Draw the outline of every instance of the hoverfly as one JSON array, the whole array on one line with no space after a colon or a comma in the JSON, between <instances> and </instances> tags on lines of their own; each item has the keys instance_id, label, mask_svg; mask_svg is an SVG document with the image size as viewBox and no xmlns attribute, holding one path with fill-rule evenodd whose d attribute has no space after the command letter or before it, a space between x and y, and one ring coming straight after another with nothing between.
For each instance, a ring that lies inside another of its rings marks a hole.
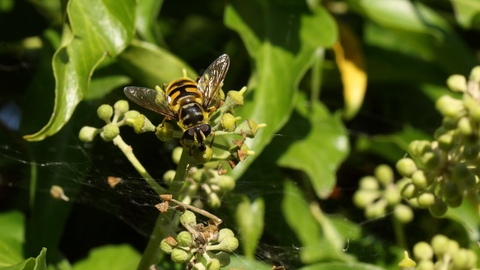
<instances>
[{"instance_id":1,"label":"hoverfly","mask_svg":"<svg viewBox=\"0 0 480 270\"><path fill-rule=\"evenodd\" d=\"M181 141L185 140L198 143L199 150L206 151L205 141L212 132L209 123L210 113L215 110L209 106L217 95L222 85L230 64L229 55L223 54L214 61L206 70L202 76L195 81L188 78L181 78L164 85L164 91L160 92L153 89L133 86L125 87L124 92L128 98L141 106L163 115L168 119L175 120L184 133Z\"/></svg>"}]
</instances>

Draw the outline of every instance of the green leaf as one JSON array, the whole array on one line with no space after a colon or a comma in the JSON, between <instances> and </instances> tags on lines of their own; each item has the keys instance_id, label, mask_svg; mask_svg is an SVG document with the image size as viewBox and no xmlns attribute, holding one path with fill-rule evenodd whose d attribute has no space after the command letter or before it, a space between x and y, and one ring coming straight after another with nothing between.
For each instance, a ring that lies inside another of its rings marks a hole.
<instances>
[{"instance_id":1,"label":"green leaf","mask_svg":"<svg viewBox=\"0 0 480 270\"><path fill-rule=\"evenodd\" d=\"M314 101L312 110L310 112L305 106L306 100L304 95L300 95L297 104L297 112L305 118L309 119L310 131L305 138L292 143L284 154L280 158L277 163L280 166L295 169L302 170L307 173L316 193L319 198L327 198L330 194L334 187L336 182L336 171L339 165L345 158L349 151L348 139L346 130L341 120L341 114L331 115L326 107L322 104ZM306 129L309 127L302 127L300 126L295 129Z\"/></svg>"},{"instance_id":2,"label":"green leaf","mask_svg":"<svg viewBox=\"0 0 480 270\"><path fill-rule=\"evenodd\" d=\"M235 0L229 2L225 10L225 24L239 33L254 63L254 74L249 83L250 92L244 106L238 109L236 113L245 119L250 118L258 123L266 123L267 127L261 129L249 147L258 153L272 140L272 135L286 123L292 111L294 104L298 84L306 71L312 64L314 54L317 48L323 46L331 46L337 38L337 30L334 21L327 11L320 6L310 11L304 1L289 0L280 2L267 0L259 1L249 1ZM232 172L237 177L243 173L245 169L254 159L249 157Z\"/></svg>"},{"instance_id":3,"label":"green leaf","mask_svg":"<svg viewBox=\"0 0 480 270\"><path fill-rule=\"evenodd\" d=\"M301 261L306 264L326 260L330 260L351 261L353 259L343 251L345 241L349 234L353 236L358 236L358 229L354 232L347 234L342 234L336 229L328 218L318 208L316 209L305 200L300 190L290 181L286 181L285 185L284 198L282 202L282 210L286 219L288 224L297 235L303 246L300 255ZM315 212L316 218L311 214Z\"/></svg>"},{"instance_id":4,"label":"green leaf","mask_svg":"<svg viewBox=\"0 0 480 270\"><path fill-rule=\"evenodd\" d=\"M56 84L55 90L56 94L54 111L48 123L37 133L23 137L31 141L39 141L54 134L66 124L72 115L78 103L86 96L90 95L90 79L96 67L107 57L116 57L127 45L133 37L135 20L133 11L136 4L134 0L124 0L120 1L110 0L99 1L91 0L74 0L68 2L67 11L70 24L64 24L61 47L56 51L52 61Z\"/></svg>"},{"instance_id":5,"label":"green leaf","mask_svg":"<svg viewBox=\"0 0 480 270\"><path fill-rule=\"evenodd\" d=\"M34 269L35 270L45 270L47 269L46 258L47 249L43 247L40 253L36 258L36 263Z\"/></svg>"},{"instance_id":6,"label":"green leaf","mask_svg":"<svg viewBox=\"0 0 480 270\"><path fill-rule=\"evenodd\" d=\"M18 254L22 254L22 245L24 242L24 227L25 217L21 212L17 211L12 211L8 212L0 213L0 222L1 226L0 233L0 239L6 243Z\"/></svg>"},{"instance_id":7,"label":"green leaf","mask_svg":"<svg viewBox=\"0 0 480 270\"><path fill-rule=\"evenodd\" d=\"M304 267L303 267L298 270L384 270L385 268L378 267L374 265L364 263L354 262L350 263L334 262L329 262L327 263L321 263Z\"/></svg>"},{"instance_id":8,"label":"green leaf","mask_svg":"<svg viewBox=\"0 0 480 270\"><path fill-rule=\"evenodd\" d=\"M272 266L263 262L256 260L247 258L239 255L234 255L236 256L231 256L231 261L229 265L228 264L228 269L246 269L265 270L271 270Z\"/></svg>"},{"instance_id":9,"label":"green leaf","mask_svg":"<svg viewBox=\"0 0 480 270\"><path fill-rule=\"evenodd\" d=\"M123 244L125 245L109 245L96 248L91 250L87 258L76 263L73 268L75 270L105 269L113 269L120 270L124 269L126 270L135 269L140 261L141 257L139 253L133 248L129 245Z\"/></svg>"},{"instance_id":10,"label":"green leaf","mask_svg":"<svg viewBox=\"0 0 480 270\"><path fill-rule=\"evenodd\" d=\"M468 74L472 66L476 65L476 61L474 56L465 43L455 32L448 22L440 15L433 10L419 2L413 3L409 1L396 1L394 6L387 1L379 0L362 0L360 2L362 9L362 13L369 19L383 29L379 29L373 24L375 30L384 32L383 33L374 35L369 34L367 26L366 37L367 43L385 48L394 49L401 52L409 54L413 54L422 59L429 61L434 61L439 65L448 73L453 74L457 73L462 74Z\"/></svg>"},{"instance_id":11,"label":"green leaf","mask_svg":"<svg viewBox=\"0 0 480 270\"><path fill-rule=\"evenodd\" d=\"M265 204L263 198L256 198L252 203L246 195L242 195L236 209L235 215L236 217L236 222L239 228L240 233L242 242L243 252L247 258L253 259L254 257L258 242L263 233L264 225L265 208Z\"/></svg>"},{"instance_id":12,"label":"green leaf","mask_svg":"<svg viewBox=\"0 0 480 270\"><path fill-rule=\"evenodd\" d=\"M16 246L11 244L7 242L2 239L0 239L0 267L4 267L13 265L23 260L21 253L18 250Z\"/></svg>"},{"instance_id":13,"label":"green leaf","mask_svg":"<svg viewBox=\"0 0 480 270\"><path fill-rule=\"evenodd\" d=\"M465 227L465 231L466 231L471 241L477 242L480 237L480 231L477 229L480 228L480 218L478 213L478 209L475 208L468 200L468 198L464 198L462 205L456 208L451 208L449 207L445 217L447 217L458 222L460 224ZM473 200L475 200L475 195L473 195Z\"/></svg>"},{"instance_id":14,"label":"green leaf","mask_svg":"<svg viewBox=\"0 0 480 270\"><path fill-rule=\"evenodd\" d=\"M157 21L158 16L161 8L163 4L163 0L143 0L139 2L136 11L136 27L138 30L138 34L141 38L150 43L162 45L164 47L166 45L159 28Z\"/></svg>"},{"instance_id":15,"label":"green leaf","mask_svg":"<svg viewBox=\"0 0 480 270\"><path fill-rule=\"evenodd\" d=\"M462 27L467 29L474 28L478 29L479 27L478 19L475 21L476 17L480 12L480 0L452 0L451 2L454 9L454 14L457 21Z\"/></svg>"},{"instance_id":16,"label":"green leaf","mask_svg":"<svg viewBox=\"0 0 480 270\"><path fill-rule=\"evenodd\" d=\"M100 77L96 78L92 78L90 85L90 90L84 98L86 100L92 100L101 98L113 90L117 88L127 84L131 82L131 80L129 77L122 75L112 75L110 76Z\"/></svg>"},{"instance_id":17,"label":"green leaf","mask_svg":"<svg viewBox=\"0 0 480 270\"><path fill-rule=\"evenodd\" d=\"M163 86L164 83L168 83L173 80L183 77L182 69L186 69L188 76L192 78L197 78L198 76L196 72L186 63L168 51L150 43L134 40L133 40L131 44L119 57L119 64L134 78L142 83L146 87L153 88L157 85Z\"/></svg>"}]
</instances>

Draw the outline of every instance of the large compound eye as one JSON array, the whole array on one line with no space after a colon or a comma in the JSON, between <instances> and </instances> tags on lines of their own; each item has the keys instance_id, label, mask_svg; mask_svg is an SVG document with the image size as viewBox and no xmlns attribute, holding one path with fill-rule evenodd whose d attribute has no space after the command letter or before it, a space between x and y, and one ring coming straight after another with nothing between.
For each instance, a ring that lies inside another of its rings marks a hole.
<instances>
[{"instance_id":1,"label":"large compound eye","mask_svg":"<svg viewBox=\"0 0 480 270\"><path fill-rule=\"evenodd\" d=\"M195 138L194 133L195 135L195 131L194 128L193 128L186 130L184 133L183 138L188 141L190 142L194 142Z\"/></svg>"},{"instance_id":2,"label":"large compound eye","mask_svg":"<svg viewBox=\"0 0 480 270\"><path fill-rule=\"evenodd\" d=\"M206 124L202 124L198 126L199 130L202 131L202 132L205 136L205 138L209 136L211 133L211 129L210 125Z\"/></svg>"}]
</instances>

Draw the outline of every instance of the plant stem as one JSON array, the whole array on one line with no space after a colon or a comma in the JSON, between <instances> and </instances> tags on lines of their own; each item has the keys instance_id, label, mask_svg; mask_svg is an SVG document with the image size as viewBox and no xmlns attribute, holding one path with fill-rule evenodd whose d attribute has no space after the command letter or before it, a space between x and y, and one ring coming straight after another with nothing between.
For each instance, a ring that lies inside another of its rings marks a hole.
<instances>
[{"instance_id":1,"label":"plant stem","mask_svg":"<svg viewBox=\"0 0 480 270\"><path fill-rule=\"evenodd\" d=\"M150 175L139 161L134 154L132 149L129 145L124 142L120 135L119 135L113 139L113 143L120 148L120 149L135 168L138 172L156 193L159 195L163 194L168 193L168 191L160 186Z\"/></svg>"},{"instance_id":2,"label":"plant stem","mask_svg":"<svg viewBox=\"0 0 480 270\"><path fill-rule=\"evenodd\" d=\"M166 213L159 213L152 235L142 256L142 258L136 270L148 270L152 264L156 264L160 255L160 242L164 239L169 236L175 235L172 224L173 210L170 210ZM176 172L176 174L168 191L163 192L163 194L178 193L183 186L189 165L190 157L184 147Z\"/></svg>"},{"instance_id":3,"label":"plant stem","mask_svg":"<svg viewBox=\"0 0 480 270\"><path fill-rule=\"evenodd\" d=\"M391 215L392 222L394 227L394 230L396 241L398 245L399 246L404 249L407 249L407 247L405 235L403 225L396 217L395 219L395 215Z\"/></svg>"}]
</instances>

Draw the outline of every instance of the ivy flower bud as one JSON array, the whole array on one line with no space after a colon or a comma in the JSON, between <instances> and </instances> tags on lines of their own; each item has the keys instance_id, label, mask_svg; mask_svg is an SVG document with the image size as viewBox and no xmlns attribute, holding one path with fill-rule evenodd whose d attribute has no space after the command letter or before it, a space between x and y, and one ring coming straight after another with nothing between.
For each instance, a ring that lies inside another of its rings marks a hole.
<instances>
[{"instance_id":1,"label":"ivy flower bud","mask_svg":"<svg viewBox=\"0 0 480 270\"><path fill-rule=\"evenodd\" d=\"M211 260L207 262L207 266L206 269L209 270L219 270L221 266L219 260L217 259L211 259Z\"/></svg>"},{"instance_id":2,"label":"ivy flower bud","mask_svg":"<svg viewBox=\"0 0 480 270\"><path fill-rule=\"evenodd\" d=\"M219 208L221 205L221 201L219 197L216 193L213 192L208 194L207 202L210 207L213 208Z\"/></svg>"},{"instance_id":3,"label":"ivy flower bud","mask_svg":"<svg viewBox=\"0 0 480 270\"><path fill-rule=\"evenodd\" d=\"M460 93L466 92L467 88L467 83L466 79L463 75L455 74L453 75L451 75L447 80L447 84L448 88L454 92L462 92Z\"/></svg>"},{"instance_id":4,"label":"ivy flower bud","mask_svg":"<svg viewBox=\"0 0 480 270\"><path fill-rule=\"evenodd\" d=\"M359 184L360 189L369 190L377 190L379 189L379 185L378 181L375 177L371 176L365 176L361 178Z\"/></svg>"},{"instance_id":5,"label":"ivy flower bud","mask_svg":"<svg viewBox=\"0 0 480 270\"><path fill-rule=\"evenodd\" d=\"M215 245L207 246L207 250L211 251L212 250L219 250L227 252L232 252L236 250L238 248L239 242L237 238L232 236L227 236L229 237L225 237L219 244Z\"/></svg>"},{"instance_id":6,"label":"ivy flower bud","mask_svg":"<svg viewBox=\"0 0 480 270\"><path fill-rule=\"evenodd\" d=\"M445 95L437 99L435 106L436 104L436 109L444 116L454 117L459 115L464 108L463 102L460 100L454 98L447 95Z\"/></svg>"},{"instance_id":7,"label":"ivy flower bud","mask_svg":"<svg viewBox=\"0 0 480 270\"><path fill-rule=\"evenodd\" d=\"M155 127L143 114L139 114L133 121L133 127L134 131L138 134L146 132L151 132L155 131L156 128Z\"/></svg>"},{"instance_id":8,"label":"ivy flower bud","mask_svg":"<svg viewBox=\"0 0 480 270\"><path fill-rule=\"evenodd\" d=\"M429 192L424 192L417 197L418 203L420 207L425 208L430 206L434 204L435 202L435 196L433 193Z\"/></svg>"},{"instance_id":9,"label":"ivy flower bud","mask_svg":"<svg viewBox=\"0 0 480 270\"><path fill-rule=\"evenodd\" d=\"M383 195L389 206L394 206L400 203L402 199L399 191L396 187L395 185L389 185L385 190Z\"/></svg>"},{"instance_id":10,"label":"ivy flower bud","mask_svg":"<svg viewBox=\"0 0 480 270\"><path fill-rule=\"evenodd\" d=\"M417 167L414 161L410 158L401 158L396 164L396 168L397 170L402 176L407 177L411 177L414 172L417 171Z\"/></svg>"},{"instance_id":11,"label":"ivy flower bud","mask_svg":"<svg viewBox=\"0 0 480 270\"><path fill-rule=\"evenodd\" d=\"M181 158L181 156L183 152L183 147L175 147L172 152L172 161L176 164L178 165Z\"/></svg>"},{"instance_id":12,"label":"ivy flower bud","mask_svg":"<svg viewBox=\"0 0 480 270\"><path fill-rule=\"evenodd\" d=\"M218 186L219 186L221 191L224 192L228 192L234 189L235 187L235 181L233 177L226 175L223 175L219 176Z\"/></svg>"},{"instance_id":13,"label":"ivy flower bud","mask_svg":"<svg viewBox=\"0 0 480 270\"><path fill-rule=\"evenodd\" d=\"M83 142L92 142L95 136L101 132L101 129L93 128L95 127L83 126L79 133L79 139Z\"/></svg>"},{"instance_id":14,"label":"ivy flower bud","mask_svg":"<svg viewBox=\"0 0 480 270\"><path fill-rule=\"evenodd\" d=\"M421 161L427 169L428 169L432 170L437 168L440 164L441 158L438 152L436 151L431 151L433 152L428 152L424 153L421 157Z\"/></svg>"},{"instance_id":15,"label":"ivy flower bud","mask_svg":"<svg viewBox=\"0 0 480 270\"><path fill-rule=\"evenodd\" d=\"M406 224L412 221L414 215L412 210L409 206L402 204L397 204L394 209L394 215L397 220L404 224Z\"/></svg>"},{"instance_id":16,"label":"ivy flower bud","mask_svg":"<svg viewBox=\"0 0 480 270\"><path fill-rule=\"evenodd\" d=\"M434 204L428 207L429 211L433 217L441 217L447 212L448 208L446 203L442 201L442 199L436 196Z\"/></svg>"},{"instance_id":17,"label":"ivy flower bud","mask_svg":"<svg viewBox=\"0 0 480 270\"><path fill-rule=\"evenodd\" d=\"M447 245L449 241L449 240L446 236L439 234L438 234L434 236L431 241L431 245L437 258L441 258L447 251Z\"/></svg>"},{"instance_id":18,"label":"ivy flower bud","mask_svg":"<svg viewBox=\"0 0 480 270\"><path fill-rule=\"evenodd\" d=\"M176 174L176 171L172 170L168 170L168 171L164 173L163 178L163 179L167 185L171 184L173 181Z\"/></svg>"},{"instance_id":19,"label":"ivy flower bud","mask_svg":"<svg viewBox=\"0 0 480 270\"><path fill-rule=\"evenodd\" d=\"M171 245L167 240L168 239L163 239L160 244L160 249L166 254L171 254L175 245Z\"/></svg>"},{"instance_id":20,"label":"ivy flower bud","mask_svg":"<svg viewBox=\"0 0 480 270\"><path fill-rule=\"evenodd\" d=\"M384 164L376 167L375 170L374 175L383 186L387 186L388 184L393 183L394 178L394 174L393 171L390 166Z\"/></svg>"},{"instance_id":21,"label":"ivy flower bud","mask_svg":"<svg viewBox=\"0 0 480 270\"><path fill-rule=\"evenodd\" d=\"M354 204L358 207L363 209L381 196L381 192L377 190L370 190L362 189L355 192L353 199Z\"/></svg>"},{"instance_id":22,"label":"ivy flower bud","mask_svg":"<svg viewBox=\"0 0 480 270\"><path fill-rule=\"evenodd\" d=\"M188 210L187 210L181 215L180 216L180 220L181 224L187 224L191 226L195 225L196 223L196 217L194 213Z\"/></svg>"},{"instance_id":23,"label":"ivy flower bud","mask_svg":"<svg viewBox=\"0 0 480 270\"><path fill-rule=\"evenodd\" d=\"M431 184L428 180L424 170L419 170L412 174L412 182L415 186L417 189L421 190L426 188L427 187Z\"/></svg>"},{"instance_id":24,"label":"ivy flower bud","mask_svg":"<svg viewBox=\"0 0 480 270\"><path fill-rule=\"evenodd\" d=\"M401 192L402 196L407 199L411 199L417 196L418 191L414 185L412 184L414 183L407 183L403 188Z\"/></svg>"},{"instance_id":25,"label":"ivy flower bud","mask_svg":"<svg viewBox=\"0 0 480 270\"><path fill-rule=\"evenodd\" d=\"M473 129L472 123L471 123L469 118L465 117L462 117L458 122L458 130L462 136L469 136L473 134L474 130Z\"/></svg>"},{"instance_id":26,"label":"ivy flower bud","mask_svg":"<svg viewBox=\"0 0 480 270\"><path fill-rule=\"evenodd\" d=\"M472 70L470 74L469 79L476 82L480 82L480 66L475 66Z\"/></svg>"},{"instance_id":27,"label":"ivy flower bud","mask_svg":"<svg viewBox=\"0 0 480 270\"><path fill-rule=\"evenodd\" d=\"M102 138L107 142L111 141L116 137L119 135L120 131L118 126L114 124L108 124L103 128L103 132L101 134Z\"/></svg>"},{"instance_id":28,"label":"ivy flower bud","mask_svg":"<svg viewBox=\"0 0 480 270\"><path fill-rule=\"evenodd\" d=\"M110 120L113 114L113 107L107 104L103 104L97 109L97 113L98 117L107 123L110 123Z\"/></svg>"},{"instance_id":29,"label":"ivy flower bud","mask_svg":"<svg viewBox=\"0 0 480 270\"><path fill-rule=\"evenodd\" d=\"M454 144L454 138L452 134L448 133L439 136L437 140L439 144L439 148L444 151L449 151L453 148Z\"/></svg>"},{"instance_id":30,"label":"ivy flower bud","mask_svg":"<svg viewBox=\"0 0 480 270\"><path fill-rule=\"evenodd\" d=\"M457 128L459 117L451 117L445 116L442 120L442 127L443 127L447 130L453 130Z\"/></svg>"},{"instance_id":31,"label":"ivy flower bud","mask_svg":"<svg viewBox=\"0 0 480 270\"><path fill-rule=\"evenodd\" d=\"M466 249L462 248L460 248L453 256L453 261L452 259L453 264L452 265L454 269L471 269L469 268L468 267L469 263L468 258L468 253Z\"/></svg>"},{"instance_id":32,"label":"ivy flower bud","mask_svg":"<svg viewBox=\"0 0 480 270\"><path fill-rule=\"evenodd\" d=\"M413 250L414 256L419 260L431 260L433 257L433 250L431 246L426 242L424 242L423 241L415 244Z\"/></svg>"},{"instance_id":33,"label":"ivy flower bud","mask_svg":"<svg viewBox=\"0 0 480 270\"><path fill-rule=\"evenodd\" d=\"M229 91L225 100L225 105L227 109L228 110L241 106L243 106L244 102L244 98L243 96L247 89L248 88L244 87L239 91Z\"/></svg>"},{"instance_id":34,"label":"ivy flower bud","mask_svg":"<svg viewBox=\"0 0 480 270\"><path fill-rule=\"evenodd\" d=\"M179 246L184 247L188 247L192 244L193 240L193 238L190 232L186 231L182 231L177 235L176 239L179 245Z\"/></svg>"},{"instance_id":35,"label":"ivy flower bud","mask_svg":"<svg viewBox=\"0 0 480 270\"><path fill-rule=\"evenodd\" d=\"M210 161L213 155L213 151L211 147L208 145L206 145L206 147L205 151L201 151L198 147L195 147L192 152L193 157L197 163L202 164L206 163Z\"/></svg>"},{"instance_id":36,"label":"ivy flower bud","mask_svg":"<svg viewBox=\"0 0 480 270\"><path fill-rule=\"evenodd\" d=\"M418 270L434 270L435 268L435 266L433 262L429 260L422 260L424 261L420 261L417 267L413 269Z\"/></svg>"},{"instance_id":37,"label":"ivy flower bud","mask_svg":"<svg viewBox=\"0 0 480 270\"><path fill-rule=\"evenodd\" d=\"M129 109L129 105L127 101L125 100L118 100L114 105L115 113L116 115L120 116L127 112Z\"/></svg>"},{"instance_id":38,"label":"ivy flower bud","mask_svg":"<svg viewBox=\"0 0 480 270\"><path fill-rule=\"evenodd\" d=\"M159 140L163 141L167 141L173 138L173 126L169 123L167 122L163 122L165 123L160 124L156 127L155 134Z\"/></svg>"},{"instance_id":39,"label":"ivy flower bud","mask_svg":"<svg viewBox=\"0 0 480 270\"><path fill-rule=\"evenodd\" d=\"M235 117L231 114L230 113L226 113L222 115L221 123L223 127L226 131L232 132L235 130L236 126L236 122L242 118L240 117Z\"/></svg>"},{"instance_id":40,"label":"ivy flower bud","mask_svg":"<svg viewBox=\"0 0 480 270\"><path fill-rule=\"evenodd\" d=\"M124 115L124 118L128 120L132 120L132 121L127 121L127 125L131 126L133 125L133 120L140 115L140 113L138 111L134 110L129 110L131 111L127 111Z\"/></svg>"},{"instance_id":41,"label":"ivy flower bud","mask_svg":"<svg viewBox=\"0 0 480 270\"><path fill-rule=\"evenodd\" d=\"M235 236L234 232L230 229L226 228L224 228L219 231L218 240L220 242L222 242L225 238L229 237L233 237Z\"/></svg>"},{"instance_id":42,"label":"ivy flower bud","mask_svg":"<svg viewBox=\"0 0 480 270\"><path fill-rule=\"evenodd\" d=\"M480 106L478 105L473 107L470 110L470 115L471 119L478 123L480 122Z\"/></svg>"},{"instance_id":43,"label":"ivy flower bud","mask_svg":"<svg viewBox=\"0 0 480 270\"><path fill-rule=\"evenodd\" d=\"M468 178L471 173L470 171L465 164L461 163L457 163L454 167L452 171L452 180L455 182L462 182L468 179Z\"/></svg>"},{"instance_id":44,"label":"ivy flower bud","mask_svg":"<svg viewBox=\"0 0 480 270\"><path fill-rule=\"evenodd\" d=\"M171 259L176 263L185 263L189 258L189 252L188 254L185 250L178 248L174 248L172 252L171 253Z\"/></svg>"},{"instance_id":45,"label":"ivy flower bud","mask_svg":"<svg viewBox=\"0 0 480 270\"><path fill-rule=\"evenodd\" d=\"M247 119L247 120L241 123L235 130L236 131L234 132L241 133L243 132L247 137L252 138L255 136L259 129L266 126L266 124L258 124L254 121L250 119Z\"/></svg>"}]
</instances>

